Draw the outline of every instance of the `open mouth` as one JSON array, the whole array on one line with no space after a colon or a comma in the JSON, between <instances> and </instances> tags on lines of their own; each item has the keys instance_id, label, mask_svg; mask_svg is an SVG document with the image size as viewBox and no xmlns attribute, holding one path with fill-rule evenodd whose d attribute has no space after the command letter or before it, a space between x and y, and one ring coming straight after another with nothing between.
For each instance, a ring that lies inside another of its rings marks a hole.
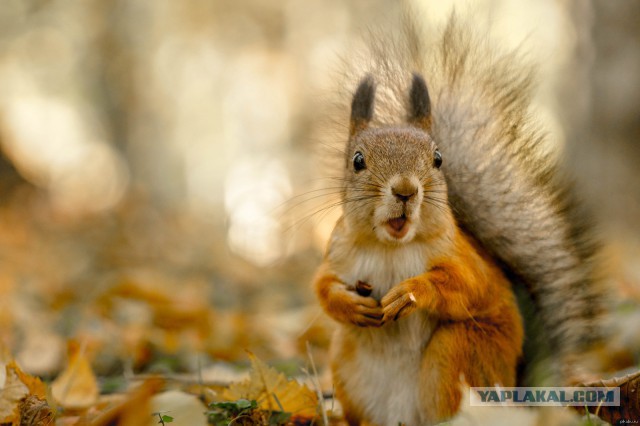
<instances>
[{"instance_id":1,"label":"open mouth","mask_svg":"<svg viewBox=\"0 0 640 426\"><path fill-rule=\"evenodd\" d=\"M401 239L406 235L409 229L408 221L406 215L403 214L402 216L392 219L386 222L386 229L389 234L393 237L397 239Z\"/></svg>"}]
</instances>

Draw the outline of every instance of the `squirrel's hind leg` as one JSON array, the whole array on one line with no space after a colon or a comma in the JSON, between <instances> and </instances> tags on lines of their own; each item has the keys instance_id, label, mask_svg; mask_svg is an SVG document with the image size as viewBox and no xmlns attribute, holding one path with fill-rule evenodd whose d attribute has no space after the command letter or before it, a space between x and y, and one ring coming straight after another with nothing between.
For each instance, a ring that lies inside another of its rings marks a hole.
<instances>
[{"instance_id":1,"label":"squirrel's hind leg","mask_svg":"<svg viewBox=\"0 0 640 426\"><path fill-rule=\"evenodd\" d=\"M468 358L463 355L465 348L464 335L454 326L440 326L434 333L424 353L420 369L419 396L423 421L428 424L434 424L445 420L453 416L459 409L461 397L460 364Z\"/></svg>"},{"instance_id":2,"label":"squirrel's hind leg","mask_svg":"<svg viewBox=\"0 0 640 426\"><path fill-rule=\"evenodd\" d=\"M338 400L342 408L343 415L346 421L349 426L363 426L363 424L360 412L351 401L343 386L340 371L339 365L334 361L331 366L332 368L334 387L334 398Z\"/></svg>"},{"instance_id":3,"label":"squirrel's hind leg","mask_svg":"<svg viewBox=\"0 0 640 426\"><path fill-rule=\"evenodd\" d=\"M343 414L346 421L349 426L363 426L366 424L363 423L361 418L354 406L352 405L342 389L341 388L338 383L335 383L335 390L334 394L337 400L339 401L342 408Z\"/></svg>"},{"instance_id":4,"label":"squirrel's hind leg","mask_svg":"<svg viewBox=\"0 0 640 426\"><path fill-rule=\"evenodd\" d=\"M487 336L488 331L481 324L473 323L473 320L441 323L434 333L423 355L420 373L420 397L424 422L430 424L441 422L454 416L459 411L464 386L490 387L499 384L506 386L515 386L516 357L501 353L505 350L500 339L506 339L494 330Z\"/></svg>"}]
</instances>

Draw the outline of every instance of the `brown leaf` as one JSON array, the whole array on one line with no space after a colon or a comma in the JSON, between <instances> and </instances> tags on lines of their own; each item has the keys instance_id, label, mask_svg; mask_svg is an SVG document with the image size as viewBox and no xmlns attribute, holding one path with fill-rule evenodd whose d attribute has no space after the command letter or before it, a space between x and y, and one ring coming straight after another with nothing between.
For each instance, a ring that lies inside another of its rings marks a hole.
<instances>
[{"instance_id":1,"label":"brown leaf","mask_svg":"<svg viewBox=\"0 0 640 426\"><path fill-rule=\"evenodd\" d=\"M27 386L30 395L33 395L41 399L46 399L47 390L46 389L46 385L42 382L40 378L32 376L22 371L14 360L7 365L7 368L13 369L23 384Z\"/></svg>"},{"instance_id":2,"label":"brown leaf","mask_svg":"<svg viewBox=\"0 0 640 426\"><path fill-rule=\"evenodd\" d=\"M620 406L600 406L574 407L578 412L585 414L585 409L589 412L612 424L617 424L623 421L636 421L640 420L640 371L621 377L587 383L581 383L575 386L586 387L607 387L609 388L620 387Z\"/></svg>"},{"instance_id":3,"label":"brown leaf","mask_svg":"<svg viewBox=\"0 0 640 426\"><path fill-rule=\"evenodd\" d=\"M106 426L116 424L122 426L136 426L149 424L152 420L151 399L164 385L163 379L155 378L151 378L146 380L139 386L129 393L125 401L105 411L97 418L89 423L93 426Z\"/></svg>"},{"instance_id":4,"label":"brown leaf","mask_svg":"<svg viewBox=\"0 0 640 426\"><path fill-rule=\"evenodd\" d=\"M294 380L287 380L284 374L277 371L266 364L250 353L252 368L249 378L241 382L232 384L223 393L223 398L232 401L240 399L256 400L262 409L277 411L283 410L295 416L310 417L316 416L318 408L318 402L316 394L305 385L301 384Z\"/></svg>"},{"instance_id":5,"label":"brown leaf","mask_svg":"<svg viewBox=\"0 0 640 426\"><path fill-rule=\"evenodd\" d=\"M46 385L38 378L30 375L22 371L18 366L15 361L12 361L5 366L6 376L5 382L3 387L0 391L0 423L25 424L42 424L32 422L28 419L53 419L53 414L46 401Z\"/></svg>"},{"instance_id":6,"label":"brown leaf","mask_svg":"<svg viewBox=\"0 0 640 426\"><path fill-rule=\"evenodd\" d=\"M49 406L46 400L34 395L29 395L21 401L19 405L20 415L20 425L54 425L54 414L52 410Z\"/></svg>"},{"instance_id":7,"label":"brown leaf","mask_svg":"<svg viewBox=\"0 0 640 426\"><path fill-rule=\"evenodd\" d=\"M89 408L97 401L99 394L99 390L96 378L90 365L89 361L77 342L70 340L68 350L68 362L67 366L61 374L55 379L51 385L52 394L56 401L65 408L75 410L83 410Z\"/></svg>"},{"instance_id":8,"label":"brown leaf","mask_svg":"<svg viewBox=\"0 0 640 426\"><path fill-rule=\"evenodd\" d=\"M15 369L9 365L5 366L6 376L4 385L0 391L0 424L6 424L4 423L19 425L20 419L19 402L29 394L29 388L21 381L19 376Z\"/></svg>"}]
</instances>

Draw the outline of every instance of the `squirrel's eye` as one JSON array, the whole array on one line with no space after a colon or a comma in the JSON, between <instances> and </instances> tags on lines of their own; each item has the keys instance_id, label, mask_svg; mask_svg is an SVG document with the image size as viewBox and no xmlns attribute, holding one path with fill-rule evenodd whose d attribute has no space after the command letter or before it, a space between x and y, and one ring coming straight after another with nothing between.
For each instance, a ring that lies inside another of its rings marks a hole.
<instances>
[{"instance_id":1,"label":"squirrel's eye","mask_svg":"<svg viewBox=\"0 0 640 426\"><path fill-rule=\"evenodd\" d=\"M362 170L366 168L366 166L364 156L361 152L356 152L353 158L353 162L354 170L357 172Z\"/></svg>"},{"instance_id":2,"label":"squirrel's eye","mask_svg":"<svg viewBox=\"0 0 640 426\"><path fill-rule=\"evenodd\" d=\"M440 167L442 163L442 156L439 150L435 150L434 155L434 163L433 163L436 168L440 168Z\"/></svg>"}]
</instances>

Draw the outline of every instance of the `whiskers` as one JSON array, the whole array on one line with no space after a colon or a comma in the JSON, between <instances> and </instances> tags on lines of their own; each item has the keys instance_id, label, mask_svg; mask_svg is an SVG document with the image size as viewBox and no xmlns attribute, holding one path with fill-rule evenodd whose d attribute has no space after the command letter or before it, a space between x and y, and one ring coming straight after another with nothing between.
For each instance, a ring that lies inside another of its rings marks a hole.
<instances>
[{"instance_id":1,"label":"whiskers","mask_svg":"<svg viewBox=\"0 0 640 426\"><path fill-rule=\"evenodd\" d=\"M433 207L439 210L440 212L445 213L449 211L449 206L446 185L443 177L430 177L426 179L422 178L423 196L422 203Z\"/></svg>"},{"instance_id":2,"label":"whiskers","mask_svg":"<svg viewBox=\"0 0 640 426\"><path fill-rule=\"evenodd\" d=\"M293 197L279 207L282 223L289 224L284 229L285 233L290 234L296 233L303 227L311 223L315 226L322 226L322 222L333 215L337 209L342 209L345 215L352 217L361 217L365 220L369 220L369 214L375 210L376 206L388 193L387 177L368 168L369 175L366 181L355 182L351 179L339 176L332 176L320 179L327 186L309 190ZM446 185L443 177L430 174L420 179L423 192L421 204L425 208L433 208L443 213L448 213L449 207Z\"/></svg>"},{"instance_id":3,"label":"whiskers","mask_svg":"<svg viewBox=\"0 0 640 426\"><path fill-rule=\"evenodd\" d=\"M324 187L310 190L289 199L278 208L282 221L289 224L283 231L288 234L293 234L312 221L315 225L319 224L339 208L343 208L351 214L367 207L375 200L381 196L382 185L375 182L369 182L358 188L350 188L347 192L347 180L342 177L329 177L321 179L330 183Z\"/></svg>"}]
</instances>

